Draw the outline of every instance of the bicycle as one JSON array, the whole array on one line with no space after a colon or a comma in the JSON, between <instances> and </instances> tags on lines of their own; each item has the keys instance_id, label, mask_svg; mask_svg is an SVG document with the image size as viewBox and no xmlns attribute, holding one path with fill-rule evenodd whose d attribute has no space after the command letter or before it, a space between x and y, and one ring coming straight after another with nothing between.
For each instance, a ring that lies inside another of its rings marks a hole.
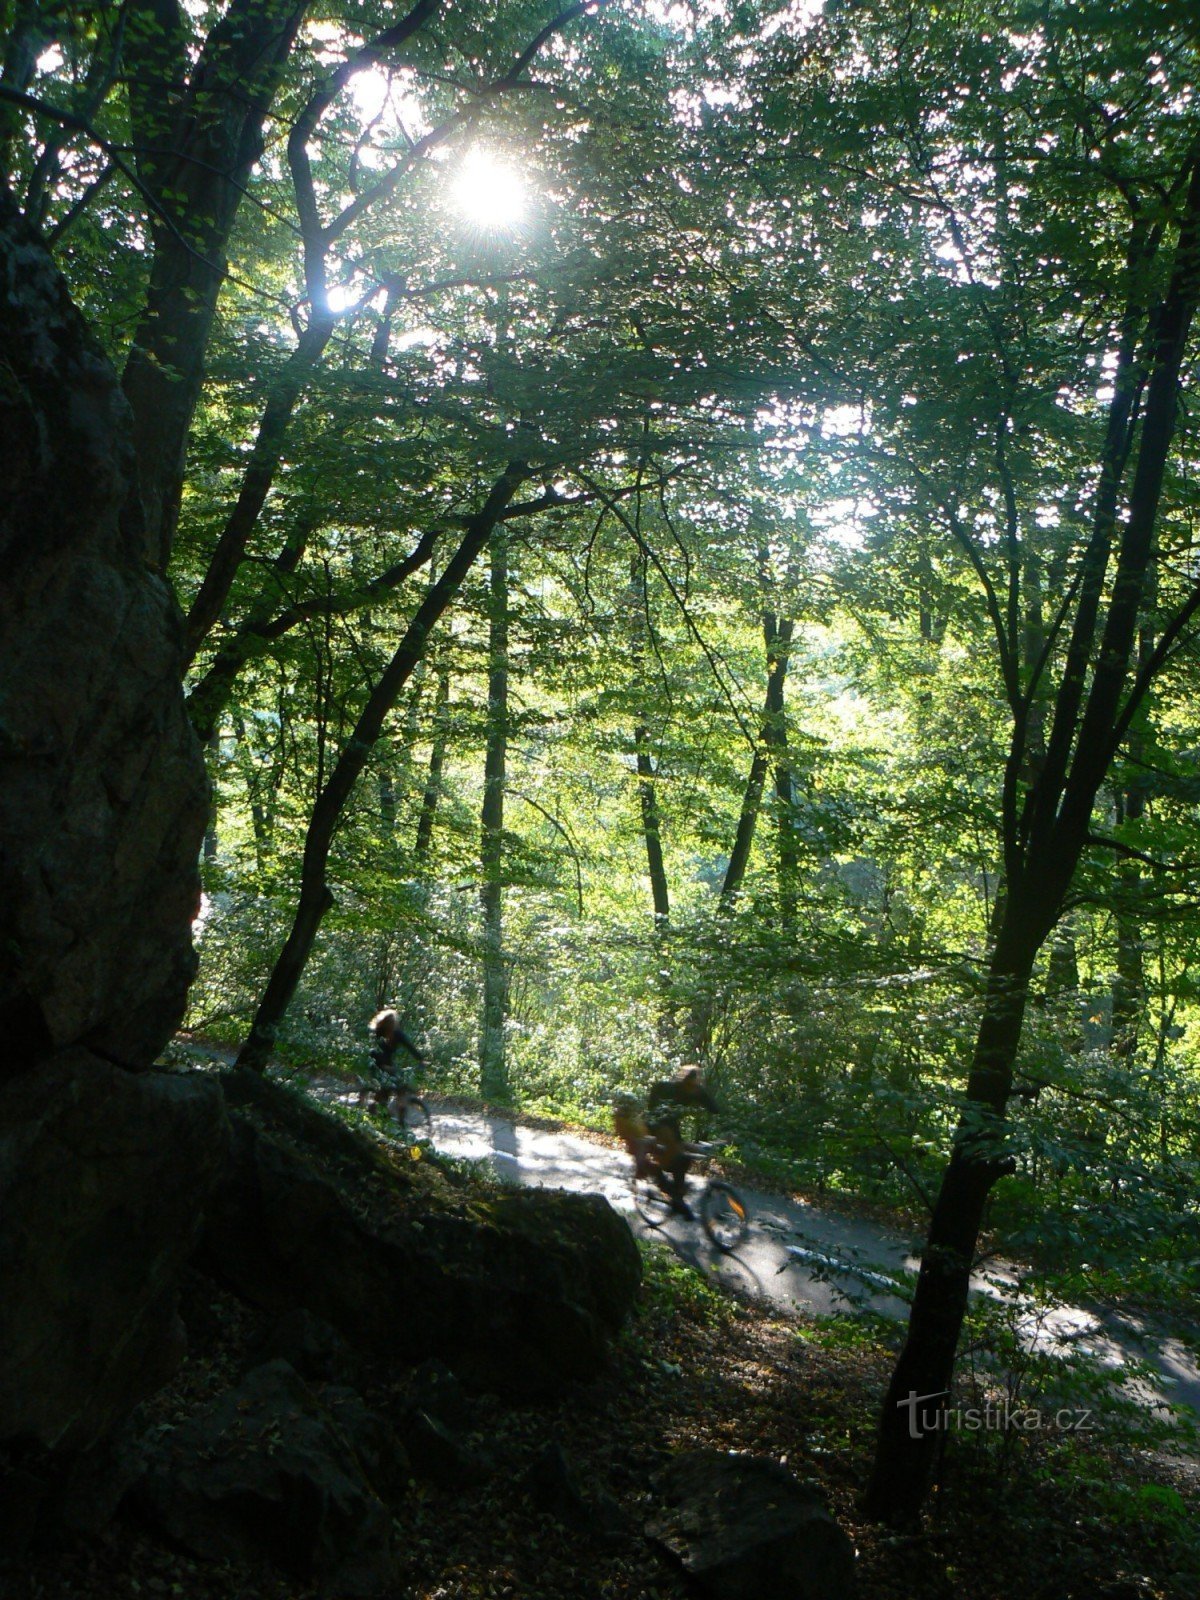
<instances>
[{"instance_id":1,"label":"bicycle","mask_svg":"<svg viewBox=\"0 0 1200 1600\"><path fill-rule=\"evenodd\" d=\"M432 1129L432 1116L424 1099L416 1093L414 1085L404 1074L378 1070L373 1077L360 1083L358 1098L359 1106L386 1111L407 1132L420 1139L429 1139Z\"/></svg>"},{"instance_id":2,"label":"bicycle","mask_svg":"<svg viewBox=\"0 0 1200 1600\"><path fill-rule=\"evenodd\" d=\"M705 1181L695 1205L704 1232L717 1250L729 1254L742 1242L748 1230L748 1208L737 1190L725 1180L709 1177ZM666 1174L657 1157L655 1140L635 1164L631 1185L635 1209L647 1226L654 1229L660 1228L674 1212L671 1197L660 1181ZM707 1165L717 1147L710 1144L684 1145L684 1152L696 1162Z\"/></svg>"}]
</instances>

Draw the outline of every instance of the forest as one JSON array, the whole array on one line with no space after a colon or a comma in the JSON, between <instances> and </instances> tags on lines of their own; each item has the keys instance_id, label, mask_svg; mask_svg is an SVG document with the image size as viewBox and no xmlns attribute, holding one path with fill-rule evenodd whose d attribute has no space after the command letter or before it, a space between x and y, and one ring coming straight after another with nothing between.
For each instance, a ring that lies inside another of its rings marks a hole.
<instances>
[{"instance_id":1,"label":"forest","mask_svg":"<svg viewBox=\"0 0 1200 1600\"><path fill-rule=\"evenodd\" d=\"M19 1597L143 1593L460 1595L849 1595L854 1546L862 1595L1191 1596L1200 1577L1195 1413L1137 1403L1088 1361L1035 1358L1003 1303L981 1310L971 1273L1001 1257L1039 1303L1116 1308L1195 1365L1200 1346L1200 335L1200 17L1190 0L135 0L0 0L0 1513ZM762 1306L739 1306L642 1247L601 1199L502 1193L351 1105L382 1007L417 1041L422 1095L605 1137L615 1101L699 1063L716 1102L722 1169L744 1184L880 1220L916 1242L900 1320L845 1317L802 1336ZM798 1577L776 1553L744 1590L676 1549L631 1558L655 1483L686 1467L686 1417L730 1405L706 1440L822 1491ZM276 1483L234 1533L167 1445L200 1426L199 1404L336 1439L301 1512ZM520 1481L567 1540L611 1545L501 1569L467 1527L498 1439L525 1426L579 1454ZM947 1438L946 1414L965 1391L1101 1406L1101 1442ZM831 1441L811 1453L791 1435L808 1404L778 1378L801 1338ZM735 1400L703 1384L733 1348L755 1373ZM586 1435L629 1429L633 1464L595 1459ZM979 1548L998 1539L1029 1547L1016 1576ZM147 1576L161 1548L201 1563ZM264 1559L299 1588L246 1577Z\"/></svg>"}]
</instances>

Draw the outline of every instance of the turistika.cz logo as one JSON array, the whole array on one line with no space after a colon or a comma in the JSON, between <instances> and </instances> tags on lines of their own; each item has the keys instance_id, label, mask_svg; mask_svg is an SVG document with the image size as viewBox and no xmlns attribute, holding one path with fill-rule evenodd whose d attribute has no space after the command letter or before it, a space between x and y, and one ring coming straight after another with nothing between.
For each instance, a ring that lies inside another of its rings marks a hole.
<instances>
[{"instance_id":1,"label":"turistika.cz logo","mask_svg":"<svg viewBox=\"0 0 1200 1600\"><path fill-rule=\"evenodd\" d=\"M1035 1407L1015 1405L1006 1397L996 1402L988 1401L984 1405L952 1407L936 1403L949 1398L949 1391L937 1391L923 1395L911 1390L908 1397L897 1402L899 1409L908 1411L909 1437L919 1439L929 1433L951 1429L969 1432L992 1432L1007 1431L1034 1433L1055 1431L1075 1433L1097 1431L1098 1425L1090 1408L1062 1408L1048 1412Z\"/></svg>"}]
</instances>

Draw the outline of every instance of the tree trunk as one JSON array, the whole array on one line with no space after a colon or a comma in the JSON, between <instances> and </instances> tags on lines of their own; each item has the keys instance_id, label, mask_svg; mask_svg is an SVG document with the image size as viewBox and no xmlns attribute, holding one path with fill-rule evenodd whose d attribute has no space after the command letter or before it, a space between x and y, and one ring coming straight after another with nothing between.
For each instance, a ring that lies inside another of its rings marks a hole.
<instances>
[{"instance_id":1,"label":"tree trunk","mask_svg":"<svg viewBox=\"0 0 1200 1600\"><path fill-rule=\"evenodd\" d=\"M766 686L761 733L754 750L745 788L735 836L718 900L718 918L727 918L732 914L748 868L771 752L787 748L783 721L784 688L793 623L765 610L762 619L766 664ZM689 1025L689 1056L705 1057L711 1044L715 996L710 977L692 1003ZM786 773L790 806L790 776L785 755L776 765L777 783L782 769Z\"/></svg>"},{"instance_id":2,"label":"tree trunk","mask_svg":"<svg viewBox=\"0 0 1200 1600\"><path fill-rule=\"evenodd\" d=\"M270 836L272 819L262 801L263 784L259 769L259 756L249 737L249 733L243 716L238 710L233 717L234 729L242 759L243 772L249 803L255 851L256 870L261 874L265 869L267 848Z\"/></svg>"},{"instance_id":3,"label":"tree trunk","mask_svg":"<svg viewBox=\"0 0 1200 1600\"><path fill-rule=\"evenodd\" d=\"M669 921L670 909L669 890L662 847L661 824L656 787L658 776L650 751L650 732L645 722L639 719L633 734L640 816L656 928L662 932ZM633 652L639 696L645 692L648 619L646 615L647 596L644 563L640 554L636 553L631 559L630 584L628 594Z\"/></svg>"},{"instance_id":4,"label":"tree trunk","mask_svg":"<svg viewBox=\"0 0 1200 1600\"><path fill-rule=\"evenodd\" d=\"M414 841L414 855L419 873L424 871L430 856L437 808L441 793L442 777L447 747L449 724L450 674L448 667L443 666L438 668L438 678L434 714L431 749L425 787L423 792Z\"/></svg>"},{"instance_id":5,"label":"tree trunk","mask_svg":"<svg viewBox=\"0 0 1200 1600\"><path fill-rule=\"evenodd\" d=\"M207 752L211 798L208 820L204 835L202 852L204 863L210 864L216 861L219 853L218 818L219 806L219 792L217 774L220 757L220 733L215 728L206 745Z\"/></svg>"},{"instance_id":6,"label":"tree trunk","mask_svg":"<svg viewBox=\"0 0 1200 1600\"><path fill-rule=\"evenodd\" d=\"M481 825L481 904L483 916L483 1010L480 1044L480 1090L486 1100L507 1101L509 1094L506 1052L508 987L503 940L503 834L507 755L508 709L508 583L507 534L502 523L492 531L489 597L489 659L486 750Z\"/></svg>"},{"instance_id":7,"label":"tree trunk","mask_svg":"<svg viewBox=\"0 0 1200 1600\"><path fill-rule=\"evenodd\" d=\"M640 811L656 927L666 927L670 913L669 891L661 840L661 826L656 789L658 775L649 751L649 731L644 725L639 725L634 732Z\"/></svg>"},{"instance_id":8,"label":"tree trunk","mask_svg":"<svg viewBox=\"0 0 1200 1600\"><path fill-rule=\"evenodd\" d=\"M1137 1052L1140 1024L1147 998L1143 930L1143 886L1140 862L1130 859L1118 870L1118 900L1116 912L1117 942L1117 970L1112 995L1113 1049L1117 1058L1131 1066ZM1136 822L1145 815L1146 789L1143 775L1139 772L1126 788L1121 807L1124 821ZM1152 627L1143 627L1139 634L1138 661L1141 667L1151 658L1156 640ZM1129 748L1130 762L1137 763L1145 752L1145 727L1139 725L1130 733ZM1147 610L1153 612L1157 599L1157 572L1152 564L1147 573Z\"/></svg>"},{"instance_id":9,"label":"tree trunk","mask_svg":"<svg viewBox=\"0 0 1200 1600\"><path fill-rule=\"evenodd\" d=\"M782 930L787 933L795 923L799 875L799 855L794 816L794 787L792 770L785 748L776 761L774 769L776 808L779 916Z\"/></svg>"},{"instance_id":10,"label":"tree trunk","mask_svg":"<svg viewBox=\"0 0 1200 1600\"><path fill-rule=\"evenodd\" d=\"M187 618L187 651L189 665L220 616L277 471L291 419L306 384L331 338L336 319L327 314L314 316L302 334L297 345L271 385L237 501L227 519Z\"/></svg>"},{"instance_id":11,"label":"tree trunk","mask_svg":"<svg viewBox=\"0 0 1200 1600\"><path fill-rule=\"evenodd\" d=\"M792 622L767 611L762 618L766 657L767 679L761 736L755 750L743 797L743 801L733 847L720 893L720 910L726 913L731 912L742 886L749 861L771 751L787 748L783 722L784 708L784 687L793 628ZM788 772L788 790L790 799L790 776Z\"/></svg>"},{"instance_id":12,"label":"tree trunk","mask_svg":"<svg viewBox=\"0 0 1200 1600\"><path fill-rule=\"evenodd\" d=\"M527 474L525 464L514 461L497 480L479 513L470 522L458 547L438 582L431 588L416 611L392 659L375 686L314 807L307 834L302 865L300 894L293 926L268 981L249 1034L238 1057L238 1065L261 1071L265 1070L278 1028L295 991L323 918L333 899L326 880L328 857L342 812L371 754L387 716L425 649L429 632L452 601L473 562L486 545L493 527Z\"/></svg>"},{"instance_id":13,"label":"tree trunk","mask_svg":"<svg viewBox=\"0 0 1200 1600\"><path fill-rule=\"evenodd\" d=\"M969 1281L987 1196L1006 1166L1003 1145L1003 1112L1009 1095L1034 960L1040 940L1035 931L1017 928L1010 912L995 949L968 1088L970 1111L961 1120L935 1205L924 1250L905 1343L885 1397L874 1465L863 1505L868 1514L901 1524L915 1519L923 1503L938 1447L945 1404L950 1391L959 1335L967 1303Z\"/></svg>"},{"instance_id":14,"label":"tree trunk","mask_svg":"<svg viewBox=\"0 0 1200 1600\"><path fill-rule=\"evenodd\" d=\"M127 33L131 110L140 176L161 207L150 218L153 254L145 307L134 333L121 384L133 411L133 435L144 516L144 557L161 572L167 568L179 513L187 436L199 397L218 296L227 270L224 255L250 169L262 153L262 131L307 5L296 0L233 0L213 28L188 81L186 49L182 28L169 26L156 0L136 0Z\"/></svg>"}]
</instances>

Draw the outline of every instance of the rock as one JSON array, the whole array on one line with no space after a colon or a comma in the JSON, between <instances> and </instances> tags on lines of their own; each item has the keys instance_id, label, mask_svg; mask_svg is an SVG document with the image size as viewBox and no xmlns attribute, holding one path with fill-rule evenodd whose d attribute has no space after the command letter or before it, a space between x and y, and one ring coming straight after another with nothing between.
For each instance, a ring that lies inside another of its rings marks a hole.
<instances>
[{"instance_id":1,"label":"rock","mask_svg":"<svg viewBox=\"0 0 1200 1600\"><path fill-rule=\"evenodd\" d=\"M435 1358L430 1358L419 1365L411 1374L409 1392L413 1409L421 1409L451 1429L462 1429L470 1424L470 1407L459 1380L445 1364Z\"/></svg>"},{"instance_id":2,"label":"rock","mask_svg":"<svg viewBox=\"0 0 1200 1600\"><path fill-rule=\"evenodd\" d=\"M588 1508L560 1445L554 1442L546 1445L533 1462L521 1480L521 1488L538 1508L563 1522L581 1524L587 1521Z\"/></svg>"},{"instance_id":3,"label":"rock","mask_svg":"<svg viewBox=\"0 0 1200 1600\"><path fill-rule=\"evenodd\" d=\"M6 1047L0 1075L23 1070L66 1046L81 1043L140 1068L150 1063L178 1023L195 966L190 924L200 897L197 863L209 796L201 752L186 717L182 690L183 624L171 587L145 565L129 415L115 372L86 329L55 266L6 193L0 199L0 348L5 352L0 411L0 732L0 1030Z\"/></svg>"},{"instance_id":4,"label":"rock","mask_svg":"<svg viewBox=\"0 0 1200 1600\"><path fill-rule=\"evenodd\" d=\"M627 1537L630 1527L629 1521L616 1499L602 1489L588 1495L583 1492L561 1446L552 1441L541 1451L523 1477L521 1487L536 1507L564 1523L601 1536Z\"/></svg>"},{"instance_id":5,"label":"rock","mask_svg":"<svg viewBox=\"0 0 1200 1600\"><path fill-rule=\"evenodd\" d=\"M233 1067L222 1075L222 1086L227 1106L261 1118L280 1134L323 1160L331 1161L367 1176L379 1170L379 1152L377 1143L330 1113L301 1090L252 1070Z\"/></svg>"},{"instance_id":6,"label":"rock","mask_svg":"<svg viewBox=\"0 0 1200 1600\"><path fill-rule=\"evenodd\" d=\"M647 1524L647 1534L670 1551L704 1593L722 1600L843 1600L854 1591L855 1555L852 1544L815 1491L799 1483L784 1467L768 1459L702 1451L678 1456L658 1479L667 1510Z\"/></svg>"},{"instance_id":7,"label":"rock","mask_svg":"<svg viewBox=\"0 0 1200 1600\"><path fill-rule=\"evenodd\" d=\"M352 1448L377 1494L389 1505L398 1505L406 1495L409 1481L413 1474L413 1465L405 1448L393 1427L377 1413L370 1410L356 1390L340 1386L328 1386L320 1392L320 1402Z\"/></svg>"},{"instance_id":8,"label":"rock","mask_svg":"<svg viewBox=\"0 0 1200 1600\"><path fill-rule=\"evenodd\" d=\"M262 1126L257 1114L234 1110L231 1157L210 1204L198 1263L247 1301L277 1315L303 1307L330 1324L355 1345L390 1363L416 1363L433 1356L452 1365L465 1379L520 1395L555 1393L568 1381L591 1379L606 1360L606 1336L629 1308L640 1276L640 1258L627 1225L601 1197L547 1194L447 1200L426 1189L406 1190L386 1171L380 1172L368 1138L362 1163L346 1161L333 1173L327 1160L319 1171L294 1141Z\"/></svg>"},{"instance_id":9,"label":"rock","mask_svg":"<svg viewBox=\"0 0 1200 1600\"><path fill-rule=\"evenodd\" d=\"M446 1425L423 1410L415 1409L408 1414L401 1425L401 1435L415 1476L429 1481L444 1489L459 1490L482 1484L491 1476L494 1469L490 1460L461 1441Z\"/></svg>"},{"instance_id":10,"label":"rock","mask_svg":"<svg viewBox=\"0 0 1200 1600\"><path fill-rule=\"evenodd\" d=\"M41 1510L47 1496L47 1485L44 1475L25 1466L20 1466L0 1459L0 1575L2 1580L4 1564L21 1562L27 1555L34 1539Z\"/></svg>"},{"instance_id":11,"label":"rock","mask_svg":"<svg viewBox=\"0 0 1200 1600\"><path fill-rule=\"evenodd\" d=\"M149 1452L146 1473L134 1492L136 1508L155 1528L194 1555L211 1560L268 1560L300 1583L316 1582L340 1597L386 1593L395 1583L391 1512L352 1445L329 1412L285 1362L271 1362L246 1375L242 1383L163 1437Z\"/></svg>"},{"instance_id":12,"label":"rock","mask_svg":"<svg viewBox=\"0 0 1200 1600\"><path fill-rule=\"evenodd\" d=\"M246 1364L248 1369L275 1359L285 1360L307 1382L322 1384L335 1383L352 1384L357 1376L358 1361L348 1343L329 1323L302 1307L290 1310L272 1321L262 1336L253 1342Z\"/></svg>"},{"instance_id":13,"label":"rock","mask_svg":"<svg viewBox=\"0 0 1200 1600\"><path fill-rule=\"evenodd\" d=\"M615 1332L623 1325L639 1289L642 1276L641 1259L630 1228L602 1195L526 1189L504 1191L492 1209L496 1222L506 1230L541 1249L549 1259L557 1262L564 1275L572 1274L581 1254L586 1262L586 1278L580 1287L586 1308L606 1327Z\"/></svg>"},{"instance_id":14,"label":"rock","mask_svg":"<svg viewBox=\"0 0 1200 1600\"><path fill-rule=\"evenodd\" d=\"M72 1456L92 1448L169 1375L183 1352L183 1334L176 1310L179 1275L195 1239L206 1195L227 1151L229 1131L219 1086L212 1078L130 1073L81 1050L61 1053L40 1070L0 1084L0 1439Z\"/></svg>"},{"instance_id":15,"label":"rock","mask_svg":"<svg viewBox=\"0 0 1200 1600\"><path fill-rule=\"evenodd\" d=\"M0 1254L0 1454L15 1441L23 1460L44 1455L46 1492L174 1367L183 1347L175 1284L228 1129L215 1087L122 1071L147 1067L178 1024L195 967L190 928L199 900L197 861L209 800L203 760L183 707L183 621L169 584L146 567L128 407L112 367L89 333L47 251L0 184L0 569Z\"/></svg>"},{"instance_id":16,"label":"rock","mask_svg":"<svg viewBox=\"0 0 1200 1600\"><path fill-rule=\"evenodd\" d=\"M116 1515L122 1501L144 1470L144 1454L131 1419L114 1434L72 1461L55 1493L49 1522L55 1540L61 1537L76 1542L92 1540L106 1529Z\"/></svg>"}]
</instances>

